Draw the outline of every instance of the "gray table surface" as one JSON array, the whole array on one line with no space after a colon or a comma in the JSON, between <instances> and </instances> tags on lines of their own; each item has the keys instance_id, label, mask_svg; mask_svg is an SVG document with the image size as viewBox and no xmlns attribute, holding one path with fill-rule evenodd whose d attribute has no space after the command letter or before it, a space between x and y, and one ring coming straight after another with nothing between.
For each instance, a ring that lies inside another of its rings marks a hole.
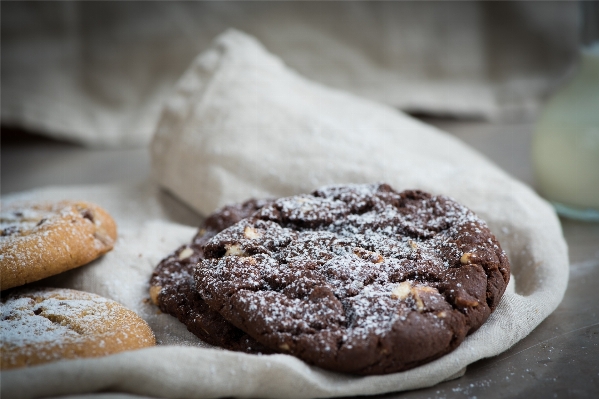
<instances>
[{"instance_id":1,"label":"gray table surface","mask_svg":"<svg viewBox=\"0 0 599 399\"><path fill-rule=\"evenodd\" d=\"M569 246L570 268L570 280L564 299L560 306L529 335L509 350L495 357L479 361L469 366L465 375L458 379L442 383L430 388L380 396L392 398L504 398L524 397L555 398L569 397L599 398L599 287L594 286L599 283L599 225L562 219L563 232ZM150 161L147 149L104 150L86 149L75 145L28 136L24 138L3 128L0 164L1 168L1 194L52 185L89 184L140 180L148 177ZM428 119L425 120L456 136L478 150L513 176L535 187L529 159L532 126L528 124L511 125ZM173 198L173 206L181 207L194 223L199 219Z\"/></svg>"}]
</instances>

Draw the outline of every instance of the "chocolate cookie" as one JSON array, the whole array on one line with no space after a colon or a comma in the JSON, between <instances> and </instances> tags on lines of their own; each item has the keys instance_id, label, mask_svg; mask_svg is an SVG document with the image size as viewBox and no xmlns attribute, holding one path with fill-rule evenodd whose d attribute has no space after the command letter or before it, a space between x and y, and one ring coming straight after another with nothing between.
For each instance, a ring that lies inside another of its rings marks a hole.
<instances>
[{"instance_id":1,"label":"chocolate cookie","mask_svg":"<svg viewBox=\"0 0 599 399\"><path fill-rule=\"evenodd\" d=\"M102 356L155 345L154 335L147 323L136 314L116 302L94 294L67 289L20 289L12 291L0 304L0 337L1 369L8 369L35 365L59 360Z\"/></svg>"},{"instance_id":2,"label":"chocolate cookie","mask_svg":"<svg viewBox=\"0 0 599 399\"><path fill-rule=\"evenodd\" d=\"M0 254L1 290L7 289L45 278L88 263L112 249L116 238L116 224L107 212L96 205L85 202L62 201L54 203L43 203L19 202L3 203L0 215Z\"/></svg>"},{"instance_id":3,"label":"chocolate cookie","mask_svg":"<svg viewBox=\"0 0 599 399\"><path fill-rule=\"evenodd\" d=\"M271 351L228 322L217 312L209 308L196 291L193 280L193 270L204 257L203 250L205 244L215 235L222 230L249 216L266 204L272 202L265 200L250 200L243 203L224 207L207 218L190 244L184 245L172 253L157 266L150 280L150 295L153 302L164 312L176 317L180 321L187 326L188 330L205 342L232 350L253 353L267 353Z\"/></svg>"},{"instance_id":4,"label":"chocolate cookie","mask_svg":"<svg viewBox=\"0 0 599 399\"><path fill-rule=\"evenodd\" d=\"M467 335L480 327L497 305L509 281L509 265L507 257L484 222L471 211L447 197L435 196L419 191L396 192L386 184L325 187L311 194L279 199L212 238L204 247L204 257L195 272L196 288L209 306L259 342L273 350L295 355L307 362L330 370L360 374L383 374L409 369L440 357L457 347Z\"/></svg>"}]
</instances>

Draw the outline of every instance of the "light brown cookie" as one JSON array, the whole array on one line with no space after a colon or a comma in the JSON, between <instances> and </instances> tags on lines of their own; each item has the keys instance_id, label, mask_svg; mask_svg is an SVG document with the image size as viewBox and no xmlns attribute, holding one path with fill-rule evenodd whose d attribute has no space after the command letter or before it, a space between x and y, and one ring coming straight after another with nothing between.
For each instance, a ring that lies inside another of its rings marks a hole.
<instances>
[{"instance_id":1,"label":"light brown cookie","mask_svg":"<svg viewBox=\"0 0 599 399\"><path fill-rule=\"evenodd\" d=\"M43 289L15 290L1 301L0 338L1 370L35 365L59 360L102 356L124 351L138 349L155 345L155 338L149 326L135 313L116 302L91 293L65 289Z\"/></svg>"},{"instance_id":2,"label":"light brown cookie","mask_svg":"<svg viewBox=\"0 0 599 399\"><path fill-rule=\"evenodd\" d=\"M22 202L2 203L0 215L0 268L1 278L0 289L4 290L48 277L85 264L97 258L112 249L116 238L116 224L107 212L96 205L85 202L63 201L54 203L40 203Z\"/></svg>"}]
</instances>

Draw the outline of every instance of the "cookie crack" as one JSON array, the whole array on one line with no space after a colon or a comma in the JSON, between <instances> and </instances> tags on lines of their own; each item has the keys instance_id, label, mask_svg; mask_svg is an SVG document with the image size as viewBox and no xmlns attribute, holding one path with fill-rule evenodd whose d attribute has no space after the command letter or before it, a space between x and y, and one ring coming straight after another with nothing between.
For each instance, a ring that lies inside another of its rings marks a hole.
<instances>
[{"instance_id":1,"label":"cookie crack","mask_svg":"<svg viewBox=\"0 0 599 399\"><path fill-rule=\"evenodd\" d=\"M54 324L64 327L80 335L85 335L85 332L81 329L74 326L70 323L68 323L67 319L58 315L50 315L44 314L44 308L39 308L33 311L37 316L42 317L48 320Z\"/></svg>"}]
</instances>

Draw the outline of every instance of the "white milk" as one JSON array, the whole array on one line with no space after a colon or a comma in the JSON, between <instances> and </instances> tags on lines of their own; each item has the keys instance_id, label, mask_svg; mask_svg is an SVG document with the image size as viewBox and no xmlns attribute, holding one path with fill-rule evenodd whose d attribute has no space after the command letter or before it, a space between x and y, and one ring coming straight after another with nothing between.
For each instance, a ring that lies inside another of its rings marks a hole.
<instances>
[{"instance_id":1,"label":"white milk","mask_svg":"<svg viewBox=\"0 0 599 399\"><path fill-rule=\"evenodd\" d=\"M547 104L536 126L532 149L532 159L538 190L548 199L558 204L557 209L561 211L559 204L578 209L580 217L599 220L599 42L595 45L581 52L581 65L578 74L559 91Z\"/></svg>"}]
</instances>

